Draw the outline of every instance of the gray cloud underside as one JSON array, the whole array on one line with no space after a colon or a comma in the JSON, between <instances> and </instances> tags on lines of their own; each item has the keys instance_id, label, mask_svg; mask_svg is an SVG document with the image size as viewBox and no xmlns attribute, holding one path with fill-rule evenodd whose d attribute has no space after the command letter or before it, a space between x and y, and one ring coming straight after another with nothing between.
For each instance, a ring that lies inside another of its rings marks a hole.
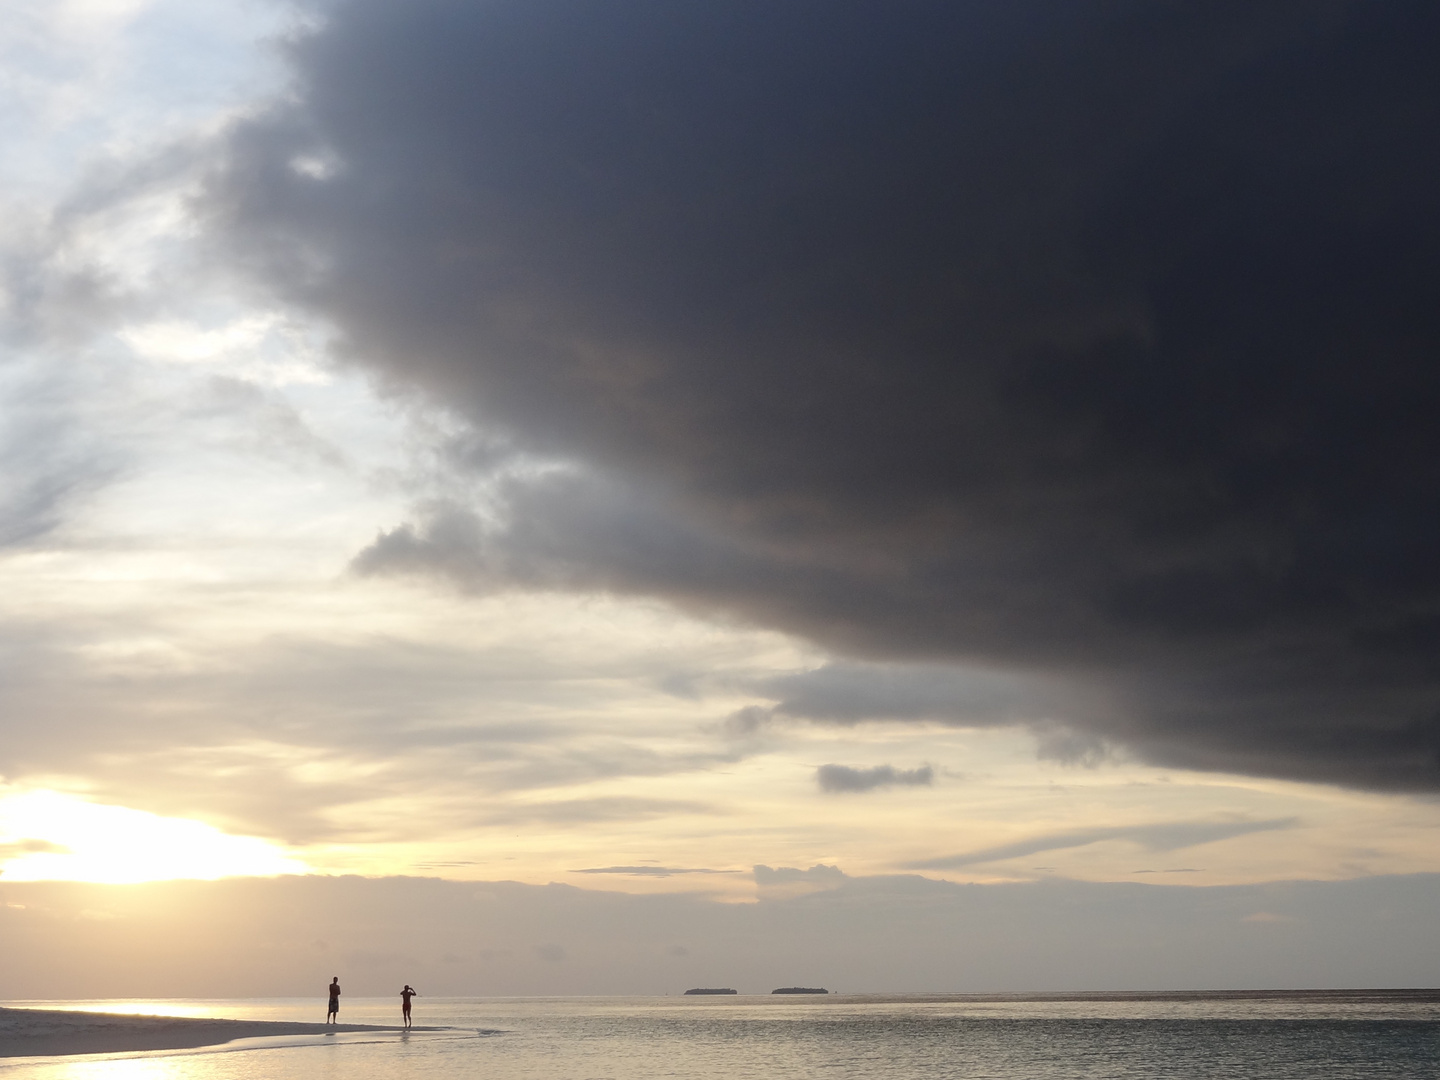
<instances>
[{"instance_id":1,"label":"gray cloud underside","mask_svg":"<svg viewBox=\"0 0 1440 1080\"><path fill-rule=\"evenodd\" d=\"M610 867L578 869L570 873L666 877L689 874L731 874L740 872L735 870L725 870L706 868L680 868L656 866L614 866Z\"/></svg>"},{"instance_id":2,"label":"gray cloud underside","mask_svg":"<svg viewBox=\"0 0 1440 1080\"><path fill-rule=\"evenodd\" d=\"M1295 828L1299 823L1296 818L1244 822L1184 822L1074 830L1051 834L962 854L907 864L906 869L950 869L993 862L1050 851L1071 849L1109 840L1130 841L1149 851L1159 852L1176 850L1259 832Z\"/></svg>"},{"instance_id":3,"label":"gray cloud underside","mask_svg":"<svg viewBox=\"0 0 1440 1080\"><path fill-rule=\"evenodd\" d=\"M834 764L827 764L819 767L816 774L817 782L822 791L834 793L843 792L865 792L888 786L930 786L933 782L933 767L926 765L910 770L900 770L891 765L857 768Z\"/></svg>"},{"instance_id":4,"label":"gray cloud underside","mask_svg":"<svg viewBox=\"0 0 1440 1080\"><path fill-rule=\"evenodd\" d=\"M95 429L94 419L76 402L85 379L72 371L35 371L15 360L0 362L0 462L0 549L31 546L55 533L76 506L126 472L130 455Z\"/></svg>"},{"instance_id":5,"label":"gray cloud underside","mask_svg":"<svg viewBox=\"0 0 1440 1080\"><path fill-rule=\"evenodd\" d=\"M522 805L508 808L502 813L489 816L484 819L487 823L500 823L508 821L538 821L562 824L579 824L598 821L621 820L638 820L682 814L716 814L718 809L706 804L680 800L668 800L618 796L583 799L563 800L547 803Z\"/></svg>"},{"instance_id":6,"label":"gray cloud underside","mask_svg":"<svg viewBox=\"0 0 1440 1080\"><path fill-rule=\"evenodd\" d=\"M753 874L757 885L764 889L770 886L800 883L830 887L834 887L851 879L839 867L825 864L817 864L808 868L784 867L772 867L762 864L753 867Z\"/></svg>"},{"instance_id":7,"label":"gray cloud underside","mask_svg":"<svg viewBox=\"0 0 1440 1080\"><path fill-rule=\"evenodd\" d=\"M476 884L416 878L301 877L112 887L72 883L0 884L0 992L6 999L47 997L312 996L337 972L349 995L387 995L407 980L435 995L657 994L697 985L727 985L758 993L798 981L854 992L1098 990L1174 989L1180 987L1429 986L1440 955L1440 875L1202 888L1134 883L1091 884L1058 880L998 886L957 885L914 876L850 877L836 870L819 891L744 904L713 902L695 895L640 896L507 882ZM203 929L185 920L203 912Z\"/></svg>"},{"instance_id":8,"label":"gray cloud underside","mask_svg":"<svg viewBox=\"0 0 1440 1080\"><path fill-rule=\"evenodd\" d=\"M643 593L793 631L861 659L971 663L1070 680L1106 704L1055 717L1163 763L1405 789L1440 787L1440 431L1439 164L1432 134L1440 123L1440 13L1420 0L1076 5L1052 0L715 4L347 0L292 50L296 95L231 130L203 205L218 255L341 328L351 357L395 388L423 390L516 452L578 463L570 472L501 476L486 507L435 505L382 537L357 562L366 572L440 571L469 587L581 588ZM291 166L319 152L338 163L325 178Z\"/></svg>"},{"instance_id":9,"label":"gray cloud underside","mask_svg":"<svg viewBox=\"0 0 1440 1080\"><path fill-rule=\"evenodd\" d=\"M933 722L949 726L980 727L1023 724L1035 736L1038 757L1070 764L1094 765L1111 756L1111 748L1102 737L1074 725L1102 720L1114 707L1101 689L1078 680L1064 681L954 665L882 663L832 661L817 668L742 682L737 688L774 701L773 706L749 705L738 710L725 721L728 732L737 738L752 735L774 720L803 720L848 726L867 721Z\"/></svg>"}]
</instances>

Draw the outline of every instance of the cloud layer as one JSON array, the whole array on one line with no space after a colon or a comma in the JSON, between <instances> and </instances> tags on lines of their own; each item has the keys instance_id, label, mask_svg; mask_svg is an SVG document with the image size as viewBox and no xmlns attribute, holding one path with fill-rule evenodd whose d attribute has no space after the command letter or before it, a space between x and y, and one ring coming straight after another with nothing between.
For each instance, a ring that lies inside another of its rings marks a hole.
<instances>
[{"instance_id":1,"label":"cloud layer","mask_svg":"<svg viewBox=\"0 0 1440 1080\"><path fill-rule=\"evenodd\" d=\"M900 770L891 765L883 765L866 768L857 768L835 764L826 764L817 768L817 781L822 791L834 793L843 792L866 792L879 788L899 785L904 786L930 786L933 782L933 768L927 765L909 770Z\"/></svg>"},{"instance_id":2,"label":"cloud layer","mask_svg":"<svg viewBox=\"0 0 1440 1080\"><path fill-rule=\"evenodd\" d=\"M1022 885L966 886L911 876L858 877L823 868L770 870L770 877L808 879L812 889L763 893L759 903L720 903L689 895L643 897L564 887L409 878L304 877L161 883L124 887L53 883L0 885L0 946L6 951L0 990L7 999L48 997L313 996L337 973L351 999L386 995L407 980L433 995L659 994L702 985L727 985L752 994L799 982L848 992L1000 991L1430 985L1440 949L1435 913L1440 877L1427 875L1211 888L1055 881Z\"/></svg>"},{"instance_id":3,"label":"cloud layer","mask_svg":"<svg viewBox=\"0 0 1440 1080\"><path fill-rule=\"evenodd\" d=\"M1293 828L1299 823L1294 819L1275 819L1266 821L1184 822L1081 829L1041 836L958 855L915 862L908 869L949 869L981 864L1023 856L1080 847L1105 841L1120 840L1133 842L1146 851L1167 852L1258 832Z\"/></svg>"},{"instance_id":4,"label":"cloud layer","mask_svg":"<svg viewBox=\"0 0 1440 1080\"><path fill-rule=\"evenodd\" d=\"M292 49L295 95L232 129L203 204L218 252L286 299L336 323L350 355L395 388L440 399L510 452L567 466L543 471L471 461L490 481L485 501L434 504L363 553L365 571L437 570L467 585L631 591L780 628L869 660L964 662L1051 676L1076 688L1051 717L1166 763L1417 791L1440 787L1440 502L1437 221L1440 14L1419 1L1237 4L887 2L674 4L348 0Z\"/></svg>"}]
</instances>

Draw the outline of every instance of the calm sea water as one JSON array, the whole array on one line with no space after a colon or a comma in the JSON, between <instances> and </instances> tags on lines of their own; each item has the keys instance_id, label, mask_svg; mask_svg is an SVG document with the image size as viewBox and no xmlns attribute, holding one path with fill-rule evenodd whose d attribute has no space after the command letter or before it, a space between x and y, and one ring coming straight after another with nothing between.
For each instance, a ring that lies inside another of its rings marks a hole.
<instances>
[{"instance_id":1,"label":"calm sea water","mask_svg":"<svg viewBox=\"0 0 1440 1080\"><path fill-rule=\"evenodd\" d=\"M0 1063L0 1080L240 1080L378 1080L382 1078L520 1080L632 1080L668 1077L702 1080L749 1078L1034 1080L1176 1078L1183 1080L1366 1080L1440 1078L1440 1000L1433 994L1341 992L1320 994L1140 996L1124 999L1087 995L1047 998L1001 996L768 998L764 997L682 998L417 999L415 1024L445 1028L439 1031L248 1040L215 1049ZM66 1003L67 1007L250 1019L318 1020L323 1001L278 1000ZM346 1000L342 1019L354 1023L396 1023L396 1000Z\"/></svg>"}]
</instances>

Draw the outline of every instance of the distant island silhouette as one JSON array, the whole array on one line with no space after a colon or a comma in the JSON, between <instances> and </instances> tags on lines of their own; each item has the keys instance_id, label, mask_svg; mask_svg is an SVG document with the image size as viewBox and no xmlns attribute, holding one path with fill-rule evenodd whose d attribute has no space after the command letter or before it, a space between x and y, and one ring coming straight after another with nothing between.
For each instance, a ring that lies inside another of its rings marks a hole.
<instances>
[{"instance_id":1,"label":"distant island silhouette","mask_svg":"<svg viewBox=\"0 0 1440 1080\"><path fill-rule=\"evenodd\" d=\"M694 988L686 990L684 995L733 995L737 994L736 989L726 988Z\"/></svg>"},{"instance_id":2,"label":"distant island silhouette","mask_svg":"<svg viewBox=\"0 0 1440 1080\"><path fill-rule=\"evenodd\" d=\"M772 990L771 994L828 994L828 990L824 988L797 987L785 987Z\"/></svg>"}]
</instances>

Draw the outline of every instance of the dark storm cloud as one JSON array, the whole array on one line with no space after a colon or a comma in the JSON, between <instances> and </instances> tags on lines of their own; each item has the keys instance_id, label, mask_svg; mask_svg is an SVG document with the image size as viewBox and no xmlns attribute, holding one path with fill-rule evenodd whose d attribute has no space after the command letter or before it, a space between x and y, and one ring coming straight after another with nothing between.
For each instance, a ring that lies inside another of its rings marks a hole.
<instances>
[{"instance_id":1,"label":"dark storm cloud","mask_svg":"<svg viewBox=\"0 0 1440 1080\"><path fill-rule=\"evenodd\" d=\"M808 671L789 673L754 684L750 689L763 696L778 699L773 712L784 717L845 724L877 719L925 720L969 726L1014 723L1040 716L1061 703L1046 699L1034 681L984 669L964 670L953 666L876 664L849 662L832 662Z\"/></svg>"},{"instance_id":2,"label":"dark storm cloud","mask_svg":"<svg viewBox=\"0 0 1440 1080\"><path fill-rule=\"evenodd\" d=\"M999 861L1022 856L1086 846L1103 841L1122 840L1134 842L1146 850L1159 852L1176 850L1258 832L1295 828L1299 822L1293 818L1243 822L1184 822L1076 830L1034 837L1026 840L958 855L907 864L906 869L950 869Z\"/></svg>"},{"instance_id":3,"label":"dark storm cloud","mask_svg":"<svg viewBox=\"0 0 1440 1080\"><path fill-rule=\"evenodd\" d=\"M827 764L819 767L816 774L817 783L822 791L834 793L847 792L865 792L888 786L930 786L933 782L933 767L926 765L910 770L897 770L894 766L884 765L867 768L857 768L835 764Z\"/></svg>"},{"instance_id":4,"label":"dark storm cloud","mask_svg":"<svg viewBox=\"0 0 1440 1080\"><path fill-rule=\"evenodd\" d=\"M578 463L573 471L510 475L489 507L434 506L380 538L358 563L369 572L441 571L475 589L511 585L639 592L785 629L869 661L964 662L1072 682L1077 701L1048 717L1161 762L1410 790L1440 787L1440 424L1440 235L1439 13L1417 0L1229 3L946 0L594 4L571 0L351 0L294 48L295 96L233 129L203 205L226 257L341 327L350 354L396 388L420 388L516 452Z\"/></svg>"},{"instance_id":5,"label":"dark storm cloud","mask_svg":"<svg viewBox=\"0 0 1440 1080\"><path fill-rule=\"evenodd\" d=\"M967 727L1024 725L1035 735L1038 757L1074 765L1095 765L1111 756L1111 746L1092 732L1075 728L1074 723L1101 718L1109 704L1095 688L1086 688L1074 679L1061 686L1050 680L975 668L929 664L881 664L846 661L747 683L742 689L777 701L773 706L748 705L728 717L726 728L733 736L748 736L776 719L804 720L849 726L868 721L920 721Z\"/></svg>"}]
</instances>

